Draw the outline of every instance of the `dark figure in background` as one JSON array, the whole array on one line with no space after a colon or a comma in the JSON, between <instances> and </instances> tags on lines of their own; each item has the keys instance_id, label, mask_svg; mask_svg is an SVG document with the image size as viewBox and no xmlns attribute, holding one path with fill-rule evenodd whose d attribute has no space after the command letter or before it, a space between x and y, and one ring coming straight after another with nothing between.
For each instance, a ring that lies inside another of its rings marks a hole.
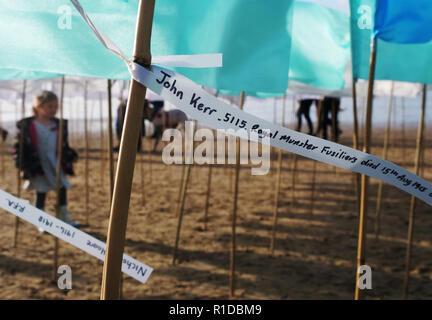
<instances>
[{"instance_id":1,"label":"dark figure in background","mask_svg":"<svg viewBox=\"0 0 432 320\"><path fill-rule=\"evenodd\" d=\"M158 101L153 101L149 102L153 105L149 119L149 121L153 121L155 117L164 106L164 101L162 100L156 100Z\"/></svg>"},{"instance_id":2,"label":"dark figure in background","mask_svg":"<svg viewBox=\"0 0 432 320\"><path fill-rule=\"evenodd\" d=\"M8 131L4 129L1 127L0 126L0 130L1 136L3 141L5 141L8 135Z\"/></svg>"},{"instance_id":3,"label":"dark figure in background","mask_svg":"<svg viewBox=\"0 0 432 320\"><path fill-rule=\"evenodd\" d=\"M328 139L327 130L328 126L331 126L332 130L332 137L335 142L338 142L339 137L342 132L339 127L338 114L340 110L340 98L336 97L325 97L321 103L320 118L318 129L316 134L318 135L322 129L322 139Z\"/></svg>"},{"instance_id":4,"label":"dark figure in background","mask_svg":"<svg viewBox=\"0 0 432 320\"><path fill-rule=\"evenodd\" d=\"M127 100L123 101L121 101L119 105L117 110L116 131L117 136L119 145L116 147L114 147L114 151L119 151L122 133L125 117L127 104ZM144 108L141 122L141 126L140 135L138 138L137 150L138 152L142 152L142 136L144 136L144 123L145 113L144 115L147 105L148 107L148 102L149 101L145 100Z\"/></svg>"},{"instance_id":5,"label":"dark figure in background","mask_svg":"<svg viewBox=\"0 0 432 320\"><path fill-rule=\"evenodd\" d=\"M310 109L313 103L315 103L315 104L318 109L319 100L313 99L301 99L303 100L299 100L300 105L298 109L296 114L298 121L296 130L301 132L302 122L302 116L304 116L306 120L308 127L308 133L309 135L313 135L313 124L310 117Z\"/></svg>"}]
</instances>

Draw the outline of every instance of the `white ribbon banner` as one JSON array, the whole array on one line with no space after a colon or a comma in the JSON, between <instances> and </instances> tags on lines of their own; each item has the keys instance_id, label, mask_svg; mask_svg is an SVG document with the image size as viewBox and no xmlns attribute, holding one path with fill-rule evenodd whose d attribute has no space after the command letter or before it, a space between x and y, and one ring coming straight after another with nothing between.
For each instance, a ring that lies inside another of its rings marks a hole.
<instances>
[{"instance_id":1,"label":"white ribbon banner","mask_svg":"<svg viewBox=\"0 0 432 320\"><path fill-rule=\"evenodd\" d=\"M56 218L29 204L27 200L20 199L0 189L0 208L1 208L38 227L66 242L103 261L104 261L106 247L105 243L70 225ZM121 271L142 283L145 283L153 270L152 268L125 254L123 254L122 266Z\"/></svg>"},{"instance_id":2,"label":"white ribbon banner","mask_svg":"<svg viewBox=\"0 0 432 320\"><path fill-rule=\"evenodd\" d=\"M173 71L157 66L152 66L152 72L137 64L133 63L130 69L133 78L185 112L192 118L214 129L232 129L236 130L243 129L251 133L255 133L260 138L267 136L270 145L315 160L370 176L386 182L432 205L432 186L429 182L399 166L374 156L333 142L305 134L277 125L254 116L224 103L205 91L198 85L189 79ZM251 134L249 139L256 141ZM237 136L244 137L239 132ZM263 139L262 144L267 142Z\"/></svg>"},{"instance_id":3,"label":"white ribbon banner","mask_svg":"<svg viewBox=\"0 0 432 320\"><path fill-rule=\"evenodd\" d=\"M191 80L173 71L152 64L152 72L137 64L126 59L123 54L119 54L116 46L107 38L98 37L109 50L118 55L125 61L133 78L185 112L192 118L215 129L234 129L237 136L244 137L244 130L253 134L248 139L256 141L256 137L262 138L266 135L269 139L260 140L264 143L268 143L272 146L318 161L373 177L388 183L414 196L432 206L432 186L429 182L399 166L374 156L339 144L295 131L266 121L235 108L219 100L206 92L198 85ZM77 0L71 0L88 24L96 34L100 33L91 22Z\"/></svg>"}]
</instances>

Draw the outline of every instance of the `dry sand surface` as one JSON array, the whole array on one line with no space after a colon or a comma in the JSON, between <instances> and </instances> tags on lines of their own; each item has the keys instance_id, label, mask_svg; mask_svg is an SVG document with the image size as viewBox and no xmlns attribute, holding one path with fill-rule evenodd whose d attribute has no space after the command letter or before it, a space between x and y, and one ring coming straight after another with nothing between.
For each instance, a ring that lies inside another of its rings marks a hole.
<instances>
[{"instance_id":1,"label":"dry sand surface","mask_svg":"<svg viewBox=\"0 0 432 320\"><path fill-rule=\"evenodd\" d=\"M357 246L357 224L356 203L353 173L318 162L317 166L314 210L311 214L311 188L313 161L302 158L298 159L294 203L292 203L292 155L284 152L280 205L275 255L269 255L277 161L273 161L271 173L264 176L251 176L249 166L241 166L237 224L236 299L353 299L354 293ZM230 175L234 166L214 167L209 212L208 231L202 230L208 170L208 166L193 166L182 225L178 263L173 267L172 258L178 219L175 212L182 167L162 164L160 152L152 155L148 153L138 155L127 228L125 253L155 268L147 283L142 284L128 276L124 276L122 295L123 299L227 299L229 280L229 254L231 239L231 217L233 197ZM53 280L54 239L52 235L39 233L35 227L26 222L20 222L18 248L13 248L15 216L0 209L0 299L99 299L103 262L64 242L60 242L59 262L72 268L73 289L64 294ZM401 299L402 295L410 196L392 186L384 185L380 238L375 240L375 210L378 181L371 178L369 213L367 221L367 264L371 266L373 274L373 289L363 293L366 299ZM104 152L102 162L98 135L91 137L89 157L90 175L88 191L85 185L85 160L84 143L76 134L71 134L71 145L80 151L80 160L76 166L76 176L69 179L73 187L68 194L69 207L72 217L81 222L90 222L82 230L105 242L109 210L109 182L107 156ZM432 210L425 203L417 201L409 297L415 299L432 299ZM402 133L398 130L391 138L390 160L413 171L416 129L407 129L405 147L401 141ZM5 155L5 169L0 178L0 188L16 195L17 175L10 155ZM382 156L383 129L374 129L372 154ZM424 178L432 182L431 148L425 154ZM344 128L343 144L351 145L350 128ZM47 211L53 215L54 193L48 196ZM23 192L22 197L33 201L33 192ZM89 209L86 213L86 193L89 194ZM8 139L6 147L10 147L13 139ZM426 139L427 145L431 147L431 141Z\"/></svg>"}]
</instances>

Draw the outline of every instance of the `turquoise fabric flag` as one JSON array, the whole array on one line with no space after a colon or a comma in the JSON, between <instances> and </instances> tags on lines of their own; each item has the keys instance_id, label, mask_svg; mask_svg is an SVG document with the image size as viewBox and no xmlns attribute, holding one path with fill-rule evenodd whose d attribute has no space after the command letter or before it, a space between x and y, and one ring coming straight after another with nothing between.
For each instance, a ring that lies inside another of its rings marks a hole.
<instances>
[{"instance_id":1,"label":"turquoise fabric flag","mask_svg":"<svg viewBox=\"0 0 432 320\"><path fill-rule=\"evenodd\" d=\"M0 69L0 81L10 80L25 79L44 79L56 77L62 76L59 74L57 74L42 72L26 71L11 69Z\"/></svg>"},{"instance_id":2,"label":"turquoise fabric flag","mask_svg":"<svg viewBox=\"0 0 432 320\"><path fill-rule=\"evenodd\" d=\"M432 84L432 41L422 44L406 44L392 43L377 39L377 58L375 75L375 79L425 83ZM353 75L358 79L368 79L369 75L370 46L374 28L375 4L375 0L351 0L351 32ZM411 4L412 0L406 3ZM397 2L406 2L404 1L394 1Z\"/></svg>"},{"instance_id":3,"label":"turquoise fabric flag","mask_svg":"<svg viewBox=\"0 0 432 320\"><path fill-rule=\"evenodd\" d=\"M275 0L270 3L259 0L181 0L165 0L156 2L151 48L153 56L157 55L219 53L223 53L223 68L211 69L189 69L183 68L176 70L199 84L217 89L242 90L252 93L258 91L281 93L287 88L290 50L290 35L286 29L292 20L292 0ZM0 68L5 68L26 71L116 79L131 79L123 61L103 47L75 9L68 0L51 0L39 1L17 0L0 0ZM97 28L107 35L128 56L132 56L138 0L80 0L82 5Z\"/></svg>"},{"instance_id":4,"label":"turquoise fabric flag","mask_svg":"<svg viewBox=\"0 0 432 320\"><path fill-rule=\"evenodd\" d=\"M294 8L294 14L290 63L289 80L292 80L323 89L336 90L343 89L345 82L343 76L345 70L350 56L350 32L349 15L333 9L328 8L317 3L296 1Z\"/></svg>"},{"instance_id":5,"label":"turquoise fabric flag","mask_svg":"<svg viewBox=\"0 0 432 320\"><path fill-rule=\"evenodd\" d=\"M389 42L410 44L408 43L425 43L432 40L432 0L426 0L397 1L393 0L376 0L376 6L374 30L375 37Z\"/></svg>"},{"instance_id":6,"label":"turquoise fabric flag","mask_svg":"<svg viewBox=\"0 0 432 320\"><path fill-rule=\"evenodd\" d=\"M345 83L344 75L351 52L350 31L350 22L348 10L337 10L321 4L321 1L311 0L307 2L297 0L294 4L293 23L287 23L287 32L292 35L289 74L289 81L295 81L304 84L323 89L332 90L339 90L343 88ZM252 95L264 98L274 96L280 96L280 93L261 92L257 92ZM219 92L225 95L240 95L240 90L234 91L232 90L219 90Z\"/></svg>"}]
</instances>

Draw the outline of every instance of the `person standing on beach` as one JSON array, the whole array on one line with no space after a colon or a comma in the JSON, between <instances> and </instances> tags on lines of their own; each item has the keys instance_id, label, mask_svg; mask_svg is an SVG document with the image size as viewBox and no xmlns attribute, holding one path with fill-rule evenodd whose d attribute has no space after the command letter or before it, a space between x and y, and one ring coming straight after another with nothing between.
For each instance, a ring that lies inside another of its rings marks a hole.
<instances>
[{"instance_id":1,"label":"person standing on beach","mask_svg":"<svg viewBox=\"0 0 432 320\"><path fill-rule=\"evenodd\" d=\"M8 135L8 131L6 130L1 127L0 128L0 132L2 139L2 141L5 141Z\"/></svg>"},{"instance_id":2,"label":"person standing on beach","mask_svg":"<svg viewBox=\"0 0 432 320\"><path fill-rule=\"evenodd\" d=\"M35 206L44 211L45 209L46 192L56 189L56 177L58 138L60 120L54 117L58 110L58 97L52 92L44 90L41 94L34 97L33 109L34 116L25 118L17 122L18 133L17 136L17 141L14 146L14 157L16 166L23 172L23 178L25 181L24 188L28 190L36 190ZM62 161L61 180L61 185L59 191L59 218L65 222L75 227L79 227L79 223L71 219L67 207L67 191L71 186L65 174L74 175L73 165L78 159L78 155L75 150L69 147L68 139L67 120L63 120L63 134L61 138L61 157ZM20 150L20 139L22 139L22 150ZM20 162L20 151L22 156Z\"/></svg>"},{"instance_id":3,"label":"person standing on beach","mask_svg":"<svg viewBox=\"0 0 432 320\"><path fill-rule=\"evenodd\" d=\"M318 108L319 100L319 98L314 96L314 97L310 96L312 97L303 97L299 101L299 109L298 109L296 114L298 122L297 121L297 126L296 130L300 132L301 131L302 123L302 118L303 116L306 120L308 127L308 134L310 135L314 135L313 130L313 125L312 121L310 117L310 109L313 104Z\"/></svg>"}]
</instances>

